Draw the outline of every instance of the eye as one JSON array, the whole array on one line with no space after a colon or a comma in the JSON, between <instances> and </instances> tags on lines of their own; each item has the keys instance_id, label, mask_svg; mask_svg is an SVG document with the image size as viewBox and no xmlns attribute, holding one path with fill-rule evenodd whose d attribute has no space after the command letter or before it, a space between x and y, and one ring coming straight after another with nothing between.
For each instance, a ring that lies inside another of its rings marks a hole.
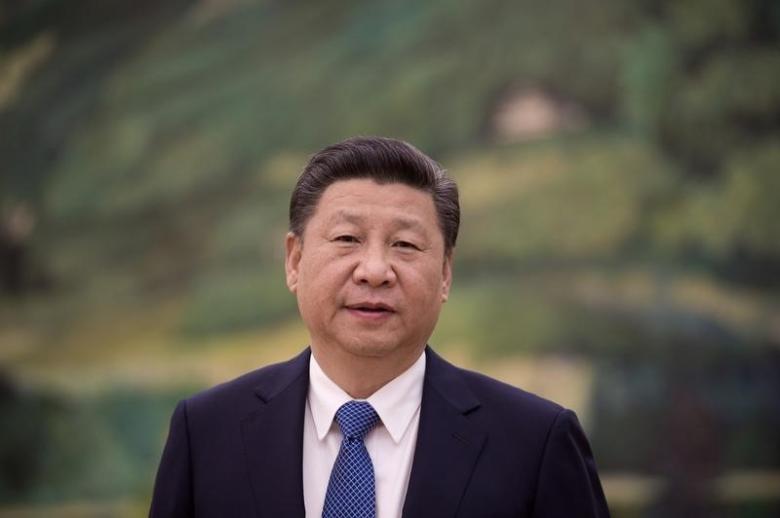
<instances>
[{"instance_id":1,"label":"eye","mask_svg":"<svg viewBox=\"0 0 780 518\"><path fill-rule=\"evenodd\" d=\"M420 250L420 248L414 244L410 242L406 241L395 241L394 246L405 249L416 250Z\"/></svg>"},{"instance_id":2,"label":"eye","mask_svg":"<svg viewBox=\"0 0 780 518\"><path fill-rule=\"evenodd\" d=\"M338 242L347 243L357 243L359 242L358 238L352 235L340 235L336 237L335 236L334 241Z\"/></svg>"}]
</instances>

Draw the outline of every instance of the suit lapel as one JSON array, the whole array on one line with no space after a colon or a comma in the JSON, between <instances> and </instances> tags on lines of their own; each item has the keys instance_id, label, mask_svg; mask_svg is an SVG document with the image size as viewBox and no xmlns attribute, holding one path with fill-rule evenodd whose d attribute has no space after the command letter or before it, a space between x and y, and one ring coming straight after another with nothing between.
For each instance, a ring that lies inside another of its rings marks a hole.
<instances>
[{"instance_id":1,"label":"suit lapel","mask_svg":"<svg viewBox=\"0 0 780 518\"><path fill-rule=\"evenodd\" d=\"M427 361L418 435L414 459L403 514L404 518L426 517L430 518L455 516L462 495L465 490L486 438L486 433L474 425L465 415L481 406L479 402L460 377L456 368L446 362L429 348L426 349Z\"/></svg>"},{"instance_id":2,"label":"suit lapel","mask_svg":"<svg viewBox=\"0 0 780 518\"><path fill-rule=\"evenodd\" d=\"M245 417L241 424L242 434L250 479L258 516L275 516L303 517L305 513L303 495L302 470L302 450L305 404L308 388L308 367L310 353L308 349L297 357L262 379L255 392L259 399L259 408Z\"/></svg>"}]
</instances>

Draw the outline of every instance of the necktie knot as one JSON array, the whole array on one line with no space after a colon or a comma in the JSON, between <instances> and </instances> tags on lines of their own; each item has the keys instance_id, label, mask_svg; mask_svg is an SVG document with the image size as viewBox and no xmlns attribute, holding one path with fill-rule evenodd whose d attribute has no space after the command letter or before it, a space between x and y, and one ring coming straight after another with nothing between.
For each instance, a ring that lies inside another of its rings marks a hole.
<instances>
[{"instance_id":1,"label":"necktie knot","mask_svg":"<svg viewBox=\"0 0 780 518\"><path fill-rule=\"evenodd\" d=\"M376 426L380 419L373 407L367 401L349 401L343 405L337 410L335 418L345 438L356 440L362 440L368 432Z\"/></svg>"}]
</instances>

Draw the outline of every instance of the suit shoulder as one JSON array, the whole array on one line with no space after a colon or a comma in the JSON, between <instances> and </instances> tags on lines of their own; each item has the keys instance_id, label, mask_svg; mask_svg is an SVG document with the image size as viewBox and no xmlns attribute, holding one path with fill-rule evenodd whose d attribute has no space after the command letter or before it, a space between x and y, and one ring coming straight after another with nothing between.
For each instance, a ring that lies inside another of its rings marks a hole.
<instances>
[{"instance_id":1,"label":"suit shoulder","mask_svg":"<svg viewBox=\"0 0 780 518\"><path fill-rule=\"evenodd\" d=\"M307 349L304 352L288 361L267 365L197 393L186 399L187 408L191 411L204 411L214 408L224 409L226 403L235 408L243 407L244 403L255 404L258 398L275 389L282 389L301 375L307 372L309 354Z\"/></svg>"},{"instance_id":2,"label":"suit shoulder","mask_svg":"<svg viewBox=\"0 0 780 518\"><path fill-rule=\"evenodd\" d=\"M564 407L557 403L540 396L481 373L458 367L454 367L468 387L485 408L491 412L501 416L501 420L507 425L515 424L526 428L530 422L544 429L549 429L562 412L567 411Z\"/></svg>"}]
</instances>

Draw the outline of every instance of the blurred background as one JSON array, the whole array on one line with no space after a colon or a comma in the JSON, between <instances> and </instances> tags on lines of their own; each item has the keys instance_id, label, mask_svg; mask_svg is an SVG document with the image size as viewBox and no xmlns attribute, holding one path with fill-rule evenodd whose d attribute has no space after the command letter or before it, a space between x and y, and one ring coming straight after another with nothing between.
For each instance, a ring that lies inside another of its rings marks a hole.
<instances>
[{"instance_id":1,"label":"blurred background","mask_svg":"<svg viewBox=\"0 0 780 518\"><path fill-rule=\"evenodd\" d=\"M185 395L300 351L308 341L283 278L283 246L289 194L310 153L348 136L376 134L406 138L444 164L460 184L463 216L452 295L431 343L450 360L492 375L575 408L590 436L614 517L780 517L780 3L773 0L450 0L444 1L0 0L0 516L144 516L174 403Z\"/></svg>"}]
</instances>

